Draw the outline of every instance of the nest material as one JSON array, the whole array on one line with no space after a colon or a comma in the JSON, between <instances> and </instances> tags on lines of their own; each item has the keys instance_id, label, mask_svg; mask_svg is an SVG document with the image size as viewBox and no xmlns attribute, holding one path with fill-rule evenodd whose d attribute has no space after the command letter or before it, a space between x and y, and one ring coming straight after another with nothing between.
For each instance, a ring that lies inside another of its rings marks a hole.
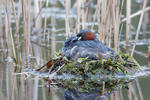
<instances>
[{"instance_id":1,"label":"nest material","mask_svg":"<svg viewBox=\"0 0 150 100\"><path fill-rule=\"evenodd\" d=\"M57 73L57 75L63 75L64 73L69 75L73 75L76 77L67 79L68 78L57 79L55 80L59 83L58 84L66 88L72 88L78 91L83 92L87 92L96 90L100 90L102 86L102 82L105 82L106 89L104 90L111 91L116 85L120 85L121 83L122 88L125 84L124 83L131 81L131 80L127 78L123 78L117 79L112 76L119 75L124 75L124 76L133 74L141 69L139 65L134 59L134 58L126 54L119 53L114 56L113 59L109 59L105 60L98 57L98 60L93 60L86 58L79 58L75 61L68 60L66 57L64 57L59 53L55 55L55 58L51 59L48 63L41 67L37 69L37 71L41 71L44 67L51 73Z\"/></svg>"},{"instance_id":2,"label":"nest material","mask_svg":"<svg viewBox=\"0 0 150 100\"><path fill-rule=\"evenodd\" d=\"M86 58L79 58L75 61L68 60L65 56L64 58L59 52L58 54L56 54L54 58L49 61L48 63L41 67L36 70L39 71L43 69L44 67L48 67L47 68L51 73L56 71L59 73L68 73L78 75L86 75L88 73L95 74L99 73L104 74L112 74L121 73L119 72L126 74L132 73L138 70L140 70L140 66L135 60L135 59L127 54L125 54L119 53L114 56L113 59L109 59L105 60L106 59L100 59L102 58L98 57L98 60L93 60ZM58 71L59 67L61 67L63 64L63 68L62 68Z\"/></svg>"}]
</instances>

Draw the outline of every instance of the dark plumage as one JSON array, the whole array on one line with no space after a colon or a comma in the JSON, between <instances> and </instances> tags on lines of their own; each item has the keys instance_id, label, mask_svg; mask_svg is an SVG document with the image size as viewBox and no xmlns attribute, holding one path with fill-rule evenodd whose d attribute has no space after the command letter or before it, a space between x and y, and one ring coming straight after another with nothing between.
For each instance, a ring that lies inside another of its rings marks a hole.
<instances>
[{"instance_id":1,"label":"dark plumage","mask_svg":"<svg viewBox=\"0 0 150 100\"><path fill-rule=\"evenodd\" d=\"M103 59L107 59L114 55L114 51L110 48L109 48L99 41L91 31L87 30L83 30L81 31L75 36L67 39L64 44L62 51L62 54L68 58L68 59L75 60L78 58L82 57L83 58L88 57L90 59L97 59L96 55L97 55Z\"/></svg>"}]
</instances>

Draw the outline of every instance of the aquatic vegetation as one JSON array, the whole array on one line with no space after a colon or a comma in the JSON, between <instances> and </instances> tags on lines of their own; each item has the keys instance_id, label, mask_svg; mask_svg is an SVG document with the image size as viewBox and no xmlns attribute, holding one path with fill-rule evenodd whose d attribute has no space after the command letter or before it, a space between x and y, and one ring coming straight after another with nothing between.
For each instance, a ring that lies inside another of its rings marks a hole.
<instances>
[{"instance_id":1,"label":"aquatic vegetation","mask_svg":"<svg viewBox=\"0 0 150 100\"><path fill-rule=\"evenodd\" d=\"M47 69L46 71L48 71L51 73L58 73L55 75L61 75L63 76L64 74L70 76L68 75L72 75L75 77L69 78L57 78L53 80L57 80L58 85L62 86L66 88L72 88L81 92L88 92L96 90L101 90L102 86L102 82L105 82L106 86L106 90L108 90L112 91L112 89L118 85L119 85L122 87L123 87L127 84L123 84L133 80L125 76L128 76L133 74L141 69L139 65L134 59L134 58L128 55L129 54L118 53L113 57L106 60L107 59L102 59L99 57L98 56L98 60L93 60L86 58L79 58L75 61L68 60L65 56L64 58L60 53L57 53L54 58L50 60L47 64L37 69L37 71L41 71L45 66ZM124 76L121 78L115 77L118 75Z\"/></svg>"}]
</instances>

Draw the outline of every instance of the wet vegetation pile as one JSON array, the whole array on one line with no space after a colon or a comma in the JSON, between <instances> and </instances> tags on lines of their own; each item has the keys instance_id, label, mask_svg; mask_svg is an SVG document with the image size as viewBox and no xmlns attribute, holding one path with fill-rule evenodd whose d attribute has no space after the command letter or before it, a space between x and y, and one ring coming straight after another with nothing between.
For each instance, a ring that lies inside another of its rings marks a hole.
<instances>
[{"instance_id":1,"label":"wet vegetation pile","mask_svg":"<svg viewBox=\"0 0 150 100\"><path fill-rule=\"evenodd\" d=\"M123 83L127 83L133 79L130 79L126 76L132 75L136 72L140 70L140 68L139 64L135 61L133 57L132 57L127 54L117 53L113 58L105 60L106 59L100 59L102 58L98 57L97 56L98 60L93 60L86 58L79 58L75 61L68 60L65 56L64 58L59 52L58 54L56 54L54 58L49 61L48 63L41 67L37 69L37 71L41 71L48 72L51 74L53 74L55 73L54 79L53 80L49 80L51 84L52 83L55 82L59 86L61 86L70 89L74 89L81 92L89 92L97 90L101 90L104 84L105 84L105 89L108 93L108 91L112 91L116 86L126 87L126 84ZM62 76L63 77L58 77L58 76ZM117 76L121 76L122 77L117 77Z\"/></svg>"}]
</instances>

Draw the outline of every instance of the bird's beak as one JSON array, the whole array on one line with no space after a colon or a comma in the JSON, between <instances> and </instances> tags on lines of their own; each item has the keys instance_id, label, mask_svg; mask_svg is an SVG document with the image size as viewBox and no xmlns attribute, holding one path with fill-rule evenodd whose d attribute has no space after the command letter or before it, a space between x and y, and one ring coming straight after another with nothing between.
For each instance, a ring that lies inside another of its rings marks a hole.
<instances>
[{"instance_id":1,"label":"bird's beak","mask_svg":"<svg viewBox=\"0 0 150 100\"><path fill-rule=\"evenodd\" d=\"M78 40L81 40L81 37L79 37Z\"/></svg>"}]
</instances>

